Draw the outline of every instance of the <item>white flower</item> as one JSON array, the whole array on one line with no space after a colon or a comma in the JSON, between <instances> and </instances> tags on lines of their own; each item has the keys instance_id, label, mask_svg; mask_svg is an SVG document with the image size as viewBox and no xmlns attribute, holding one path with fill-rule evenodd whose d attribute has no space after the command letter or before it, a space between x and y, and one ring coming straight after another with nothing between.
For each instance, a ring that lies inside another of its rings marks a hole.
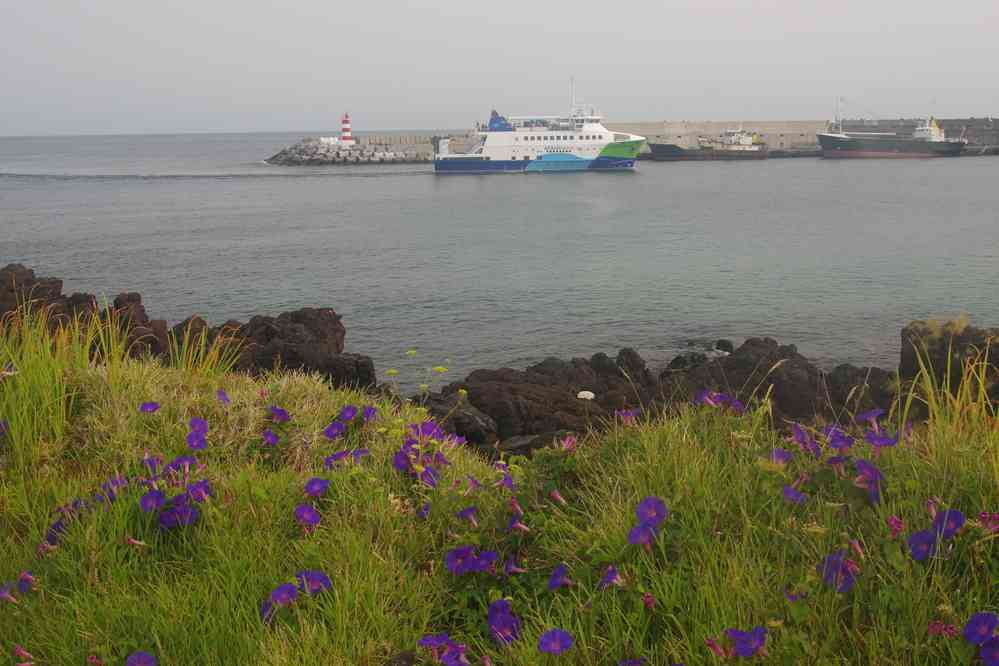
<instances>
[{"instance_id":1,"label":"white flower","mask_svg":"<svg viewBox=\"0 0 999 666\"><path fill-rule=\"evenodd\" d=\"M578 399L587 400L592 400L595 398L595 394L593 392L586 390L578 392L577 397Z\"/></svg>"}]
</instances>

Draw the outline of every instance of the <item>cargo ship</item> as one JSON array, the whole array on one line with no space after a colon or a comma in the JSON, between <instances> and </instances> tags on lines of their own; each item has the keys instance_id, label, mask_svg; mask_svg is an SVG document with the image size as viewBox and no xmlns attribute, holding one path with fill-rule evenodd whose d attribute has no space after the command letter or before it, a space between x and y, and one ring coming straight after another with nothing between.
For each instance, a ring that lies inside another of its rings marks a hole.
<instances>
[{"instance_id":1,"label":"cargo ship","mask_svg":"<svg viewBox=\"0 0 999 666\"><path fill-rule=\"evenodd\" d=\"M567 116L536 116L506 117L493 110L487 124L477 126L473 143L462 152L451 153L449 138L439 138L434 140L434 170L439 174L535 173L593 171L632 171L645 138L637 135L612 131L603 126L601 116L572 107Z\"/></svg>"},{"instance_id":2,"label":"cargo ship","mask_svg":"<svg viewBox=\"0 0 999 666\"><path fill-rule=\"evenodd\" d=\"M910 137L893 132L843 132L841 120L837 130L817 134L823 158L906 158L955 157L961 155L966 145L964 138L947 138L935 118L931 116L925 123L915 128Z\"/></svg>"},{"instance_id":3,"label":"cargo ship","mask_svg":"<svg viewBox=\"0 0 999 666\"><path fill-rule=\"evenodd\" d=\"M691 161L714 160L755 160L766 159L769 154L768 147L756 133L741 129L735 130L727 130L718 137L698 137L698 148L684 148L676 144L659 143L649 142L650 158L655 161Z\"/></svg>"}]
</instances>

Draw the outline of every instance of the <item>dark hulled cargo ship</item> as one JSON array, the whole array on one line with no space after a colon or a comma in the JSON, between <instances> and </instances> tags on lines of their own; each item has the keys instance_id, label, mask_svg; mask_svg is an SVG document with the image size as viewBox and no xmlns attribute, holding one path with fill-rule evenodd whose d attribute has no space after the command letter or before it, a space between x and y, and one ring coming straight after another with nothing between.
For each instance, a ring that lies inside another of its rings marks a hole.
<instances>
[{"instance_id":1,"label":"dark hulled cargo ship","mask_svg":"<svg viewBox=\"0 0 999 666\"><path fill-rule=\"evenodd\" d=\"M838 132L817 133L823 158L906 158L955 157L961 154L966 144L963 139L948 139L935 119L931 117L925 124L915 128L911 136L901 136L895 133L883 132L843 132L841 125Z\"/></svg>"}]
</instances>

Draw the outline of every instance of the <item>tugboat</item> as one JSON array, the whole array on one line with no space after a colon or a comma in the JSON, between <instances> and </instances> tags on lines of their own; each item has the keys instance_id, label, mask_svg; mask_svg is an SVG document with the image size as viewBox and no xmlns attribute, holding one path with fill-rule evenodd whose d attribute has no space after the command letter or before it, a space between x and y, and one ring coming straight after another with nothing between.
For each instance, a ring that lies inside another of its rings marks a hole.
<instances>
[{"instance_id":1,"label":"tugboat","mask_svg":"<svg viewBox=\"0 0 999 666\"><path fill-rule=\"evenodd\" d=\"M768 147L757 133L741 129L735 130L727 130L718 137L698 137L698 148L684 148L675 144L649 143L650 158L655 161L691 161L714 160L759 160L768 158Z\"/></svg>"},{"instance_id":2,"label":"tugboat","mask_svg":"<svg viewBox=\"0 0 999 666\"><path fill-rule=\"evenodd\" d=\"M843 132L842 121L838 120L838 128L833 126L830 131L817 134L823 158L906 158L955 157L961 155L967 143L964 138L947 138L934 117L930 116L925 123L916 128L911 136L902 136L893 132Z\"/></svg>"}]
</instances>

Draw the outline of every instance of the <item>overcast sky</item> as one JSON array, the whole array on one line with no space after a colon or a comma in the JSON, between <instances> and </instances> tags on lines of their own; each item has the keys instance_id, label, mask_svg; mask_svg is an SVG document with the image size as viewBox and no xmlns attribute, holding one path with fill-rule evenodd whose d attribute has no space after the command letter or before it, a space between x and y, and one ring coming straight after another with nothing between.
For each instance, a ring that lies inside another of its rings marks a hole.
<instances>
[{"instance_id":1,"label":"overcast sky","mask_svg":"<svg viewBox=\"0 0 999 666\"><path fill-rule=\"evenodd\" d=\"M356 129L462 128L487 117L491 107L512 115L562 113L568 106L569 76L576 76L578 97L615 120L708 119L825 119L833 116L836 96L847 97L846 115L876 117L920 116L931 112L943 117L999 115L999 1L961 0L945 3L884 0L791 1L717 0L583 2L540 0L438 0L337 2L328 0L293 0L284 4L236 0L6 0L0 14L0 135L147 132L311 130L336 128L341 111L350 110Z\"/></svg>"}]
</instances>

